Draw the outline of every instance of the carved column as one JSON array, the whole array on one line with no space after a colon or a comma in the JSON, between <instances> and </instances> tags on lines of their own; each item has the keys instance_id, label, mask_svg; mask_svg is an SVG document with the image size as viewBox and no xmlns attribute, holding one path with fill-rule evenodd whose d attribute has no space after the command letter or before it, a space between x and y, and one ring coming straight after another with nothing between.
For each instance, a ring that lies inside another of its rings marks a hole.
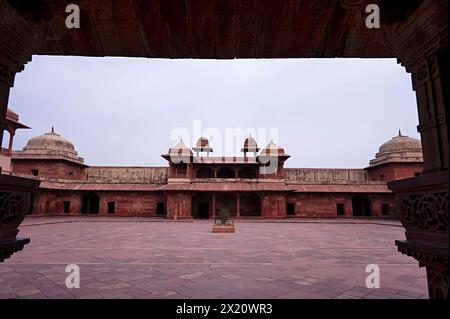
<instances>
[{"instance_id":1,"label":"carved column","mask_svg":"<svg viewBox=\"0 0 450 319\"><path fill-rule=\"evenodd\" d=\"M449 25L448 2L444 0L428 0L423 2L406 21L393 26L389 41L399 61L412 75L413 88L416 93L419 117L418 131L421 135L424 159L424 175L389 183L389 188L396 193L396 209L406 230L406 240L395 241L399 251L415 258L421 267L426 267L429 293L430 298L448 298L449 284L448 268L449 256L449 220L448 203L449 199L448 180L448 133L445 115L450 107L447 90L449 86L448 77Z\"/></svg>"},{"instance_id":2,"label":"carved column","mask_svg":"<svg viewBox=\"0 0 450 319\"><path fill-rule=\"evenodd\" d=\"M212 217L215 218L216 216L216 192L213 192L212 195Z\"/></svg>"},{"instance_id":3,"label":"carved column","mask_svg":"<svg viewBox=\"0 0 450 319\"><path fill-rule=\"evenodd\" d=\"M10 89L14 83L14 79L16 74L24 69L24 65L31 60L32 51L43 43L42 31L37 31L18 13L4 0L0 0L0 91L0 141L3 137L3 132L6 127L6 114L8 103Z\"/></svg>"},{"instance_id":4,"label":"carved column","mask_svg":"<svg viewBox=\"0 0 450 319\"><path fill-rule=\"evenodd\" d=\"M23 70L24 65L31 59L31 55L33 50L40 42L38 34L6 1L0 0L0 140L3 140L3 133L6 126L6 115L10 89L14 83L15 74ZM15 252L20 251L29 242L29 238L17 238L18 228L25 216L29 208L32 193L38 188L39 182L35 180L22 178L0 174L0 263L11 256Z\"/></svg>"},{"instance_id":5,"label":"carved column","mask_svg":"<svg viewBox=\"0 0 450 319\"><path fill-rule=\"evenodd\" d=\"M238 191L236 194L236 217L239 218L240 216L240 194Z\"/></svg>"},{"instance_id":6,"label":"carved column","mask_svg":"<svg viewBox=\"0 0 450 319\"><path fill-rule=\"evenodd\" d=\"M13 147L13 143L15 134L15 130L11 130L10 132L9 130L10 136L8 147L8 150L11 155L12 153Z\"/></svg>"},{"instance_id":7,"label":"carved column","mask_svg":"<svg viewBox=\"0 0 450 319\"><path fill-rule=\"evenodd\" d=\"M6 63L2 61L0 56L0 141L4 140L3 139L4 130L6 129L6 115L8 103L10 87L12 86L13 81L14 77L11 73L10 68L6 64ZM0 172L1 174L1 167Z\"/></svg>"}]
</instances>

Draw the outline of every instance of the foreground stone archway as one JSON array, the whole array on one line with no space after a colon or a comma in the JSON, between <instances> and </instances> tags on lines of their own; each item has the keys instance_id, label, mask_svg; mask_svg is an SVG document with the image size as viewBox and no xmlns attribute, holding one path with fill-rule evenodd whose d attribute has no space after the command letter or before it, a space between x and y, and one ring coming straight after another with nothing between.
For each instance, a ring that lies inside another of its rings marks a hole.
<instances>
[{"instance_id":1,"label":"foreground stone archway","mask_svg":"<svg viewBox=\"0 0 450 319\"><path fill-rule=\"evenodd\" d=\"M33 54L181 58L273 58L348 57L375 58L395 57L412 76L413 88L417 96L419 119L418 130L422 136L425 174L408 180L394 182L389 185L397 194L397 209L406 230L406 241L396 242L400 251L417 259L420 266L427 267L430 298L448 297L448 132L445 115L449 107L449 97L443 88L448 87L449 5L446 0L396 1L341 0L332 2L323 0L297 2L292 0L264 2L254 0L232 1L179 1L175 0L141 1L79 1L84 23L80 29L67 29L64 24L65 16L64 9L68 2L61 0L18 1L0 0L0 141L6 126L6 114L10 89L14 83L15 75L22 70ZM26 214L26 208L14 212L14 222L4 222L5 214L11 212L6 208L0 212L0 239L2 247L0 259L6 258L15 251L17 229ZM15 196L26 203L39 182L1 174L0 179L1 196L8 198ZM365 8L368 3L377 3L380 7L382 22L380 29L368 29L365 25ZM424 205L428 207L427 214L422 213Z\"/></svg>"}]
</instances>

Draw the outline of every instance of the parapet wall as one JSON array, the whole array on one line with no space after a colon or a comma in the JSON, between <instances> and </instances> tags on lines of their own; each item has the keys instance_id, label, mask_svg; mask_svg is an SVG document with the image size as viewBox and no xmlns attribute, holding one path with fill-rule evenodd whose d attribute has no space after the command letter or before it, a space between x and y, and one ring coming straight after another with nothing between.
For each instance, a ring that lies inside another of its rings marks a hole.
<instances>
[{"instance_id":1,"label":"parapet wall","mask_svg":"<svg viewBox=\"0 0 450 319\"><path fill-rule=\"evenodd\" d=\"M363 169L343 169L309 168L286 168L284 171L285 175L285 179L287 183L329 183L333 184L346 183L368 183L369 179L367 171Z\"/></svg>"},{"instance_id":2,"label":"parapet wall","mask_svg":"<svg viewBox=\"0 0 450 319\"><path fill-rule=\"evenodd\" d=\"M167 177L168 167L104 167L106 166L98 167L87 167L87 182L104 183L152 183L163 184L167 182Z\"/></svg>"}]
</instances>

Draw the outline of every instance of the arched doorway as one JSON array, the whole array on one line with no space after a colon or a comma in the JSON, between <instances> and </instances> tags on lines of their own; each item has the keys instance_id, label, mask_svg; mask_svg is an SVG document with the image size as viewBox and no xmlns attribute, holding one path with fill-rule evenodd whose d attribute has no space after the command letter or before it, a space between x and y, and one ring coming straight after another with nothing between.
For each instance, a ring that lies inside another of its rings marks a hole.
<instances>
[{"instance_id":1,"label":"arched doorway","mask_svg":"<svg viewBox=\"0 0 450 319\"><path fill-rule=\"evenodd\" d=\"M261 216L261 201L260 197L256 194L252 193L244 193L240 195L240 216L244 217Z\"/></svg>"},{"instance_id":2,"label":"arched doorway","mask_svg":"<svg viewBox=\"0 0 450 319\"><path fill-rule=\"evenodd\" d=\"M31 194L29 208L27 214L30 215L33 213L34 209L35 199L35 195L33 194Z\"/></svg>"},{"instance_id":3,"label":"arched doorway","mask_svg":"<svg viewBox=\"0 0 450 319\"><path fill-rule=\"evenodd\" d=\"M219 169L217 172L217 178L235 178L235 173L232 169L226 167Z\"/></svg>"},{"instance_id":4,"label":"arched doorway","mask_svg":"<svg viewBox=\"0 0 450 319\"><path fill-rule=\"evenodd\" d=\"M244 167L238 171L238 178L242 178L253 179L257 177L257 168L253 167Z\"/></svg>"},{"instance_id":5,"label":"arched doorway","mask_svg":"<svg viewBox=\"0 0 450 319\"><path fill-rule=\"evenodd\" d=\"M211 195L205 194L199 194L192 196L192 214L193 218L200 219L207 219L210 217L211 213Z\"/></svg>"},{"instance_id":6,"label":"arched doorway","mask_svg":"<svg viewBox=\"0 0 450 319\"><path fill-rule=\"evenodd\" d=\"M354 197L352 200L352 206L353 216L363 217L367 217L371 216L371 202L369 198L361 197Z\"/></svg>"},{"instance_id":7,"label":"arched doorway","mask_svg":"<svg viewBox=\"0 0 450 319\"><path fill-rule=\"evenodd\" d=\"M229 214L229 216L236 216L237 209L236 202L236 194L230 193L221 193L217 195L216 200L216 212L219 216L221 209L226 209Z\"/></svg>"},{"instance_id":8,"label":"arched doorway","mask_svg":"<svg viewBox=\"0 0 450 319\"><path fill-rule=\"evenodd\" d=\"M82 196L81 214L99 214L100 202L100 198L97 194L93 193L88 193Z\"/></svg>"},{"instance_id":9,"label":"arched doorway","mask_svg":"<svg viewBox=\"0 0 450 319\"><path fill-rule=\"evenodd\" d=\"M211 169L207 167L201 167L197 170L196 175L196 177L199 178L214 178L214 171Z\"/></svg>"}]
</instances>

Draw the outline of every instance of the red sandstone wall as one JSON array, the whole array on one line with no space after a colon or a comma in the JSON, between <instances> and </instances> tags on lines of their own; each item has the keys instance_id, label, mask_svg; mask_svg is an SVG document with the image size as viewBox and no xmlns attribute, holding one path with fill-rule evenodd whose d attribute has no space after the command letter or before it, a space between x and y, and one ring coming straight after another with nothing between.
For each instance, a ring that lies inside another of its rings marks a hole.
<instances>
[{"instance_id":1,"label":"red sandstone wall","mask_svg":"<svg viewBox=\"0 0 450 319\"><path fill-rule=\"evenodd\" d=\"M328 193L324 194L316 193L299 193L294 195L289 195L287 198L287 202L295 204L295 212L297 217L339 217L337 214L337 203L343 203L345 212L344 217L353 217L352 206L352 198L360 194L338 194ZM393 194L361 194L365 197L368 197L371 201L371 208L372 216L382 216L382 212L381 210L382 204L387 204L389 209L390 215L395 215L395 198Z\"/></svg>"},{"instance_id":2,"label":"red sandstone wall","mask_svg":"<svg viewBox=\"0 0 450 319\"><path fill-rule=\"evenodd\" d=\"M370 180L375 181L380 181L380 175L384 175L384 181L390 181L404 179L414 177L416 173L421 173L423 170L423 165L420 163L389 163L391 164L377 166L372 168L367 168L369 175Z\"/></svg>"},{"instance_id":3,"label":"red sandstone wall","mask_svg":"<svg viewBox=\"0 0 450 319\"><path fill-rule=\"evenodd\" d=\"M344 203L345 209L345 216L349 217L352 216L351 209L352 211L351 196L343 194L337 194L337 195L329 193L325 194L312 193L310 194L301 193L294 195L290 195L288 198L288 202L295 203L295 210L296 216L303 217L337 217L336 203Z\"/></svg>"},{"instance_id":4,"label":"red sandstone wall","mask_svg":"<svg viewBox=\"0 0 450 319\"><path fill-rule=\"evenodd\" d=\"M166 209L168 218L173 218L176 214L177 218L192 218L192 213L191 204L192 206L191 196L186 192L169 192L167 195Z\"/></svg>"},{"instance_id":5,"label":"red sandstone wall","mask_svg":"<svg viewBox=\"0 0 450 319\"><path fill-rule=\"evenodd\" d=\"M100 198L100 215L118 216L156 216L157 202L166 202L167 217L172 218L176 214L178 218L191 218L191 199L189 194L185 192L171 192L166 196L160 192L97 192ZM262 196L261 208L262 218L286 218L286 203L294 203L296 217L338 217L336 203L343 203L345 208L345 217L352 217L352 198L360 194L302 193L288 195L272 193ZM81 215L82 197L85 192L41 190L39 195L35 197L33 215L69 215L64 213L64 201L70 201L70 215ZM381 210L382 204L387 204L391 215L397 215L395 211L395 202L393 194L362 194L371 199L371 206L372 216L382 216ZM115 213L111 215L107 213L107 202L115 202Z\"/></svg>"},{"instance_id":6,"label":"red sandstone wall","mask_svg":"<svg viewBox=\"0 0 450 319\"><path fill-rule=\"evenodd\" d=\"M156 216L156 210L157 202L165 202L164 194L157 192L98 192L96 193L100 198L100 210L99 215L120 216ZM34 203L33 215L80 215L81 213L82 197L85 193L84 192L64 191L40 190L40 194L36 196ZM115 202L115 214L107 214L107 202ZM64 201L70 201L70 214L64 214ZM48 210L46 209L47 205L46 202L48 202Z\"/></svg>"},{"instance_id":7,"label":"red sandstone wall","mask_svg":"<svg viewBox=\"0 0 450 319\"><path fill-rule=\"evenodd\" d=\"M366 170L362 169L341 169L319 168L285 168L284 171L286 182L305 183L350 183L364 183L368 181L368 175Z\"/></svg>"},{"instance_id":8,"label":"red sandstone wall","mask_svg":"<svg viewBox=\"0 0 450 319\"><path fill-rule=\"evenodd\" d=\"M99 182L102 183L137 183L162 184L167 183L167 177L168 167L112 167L94 166L86 168L86 177L88 182L95 183Z\"/></svg>"},{"instance_id":9,"label":"red sandstone wall","mask_svg":"<svg viewBox=\"0 0 450 319\"><path fill-rule=\"evenodd\" d=\"M72 164L66 161L48 160L34 160L26 159L28 160L12 159L12 172L17 174L32 175L31 170L38 169L38 177L42 178L61 179L86 179L85 169L83 166ZM69 172L72 172L72 176L69 175Z\"/></svg>"},{"instance_id":10,"label":"red sandstone wall","mask_svg":"<svg viewBox=\"0 0 450 319\"><path fill-rule=\"evenodd\" d=\"M286 213L286 202L284 194L279 194L273 193L275 194L270 194L263 196L261 208L262 210L262 218L281 218L285 217Z\"/></svg>"}]
</instances>

